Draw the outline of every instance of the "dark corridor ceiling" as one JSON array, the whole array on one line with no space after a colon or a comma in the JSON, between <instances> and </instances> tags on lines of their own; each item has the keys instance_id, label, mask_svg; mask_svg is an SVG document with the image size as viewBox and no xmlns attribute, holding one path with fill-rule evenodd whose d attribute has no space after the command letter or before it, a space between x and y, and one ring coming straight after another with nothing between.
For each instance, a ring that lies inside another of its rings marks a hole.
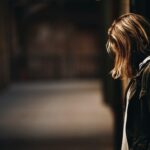
<instances>
[{"instance_id":1,"label":"dark corridor ceiling","mask_svg":"<svg viewBox=\"0 0 150 150\"><path fill-rule=\"evenodd\" d=\"M76 4L80 4L78 3L82 4L80 3L89 4L93 4L101 1L103 0L9 0L16 6L26 6L36 4L46 3L47 5L47 3L50 4L62 5L69 4L73 4L71 5Z\"/></svg>"},{"instance_id":2,"label":"dark corridor ceiling","mask_svg":"<svg viewBox=\"0 0 150 150\"><path fill-rule=\"evenodd\" d=\"M100 0L10 0L13 7L15 11L17 19L20 22L28 20L30 18L38 18L42 19L47 18L55 18L59 17L75 21L78 24L82 24L90 26L92 25L95 29L95 25L99 23L100 18L99 16L100 14L99 9L100 11L99 4L102 1Z\"/></svg>"}]
</instances>

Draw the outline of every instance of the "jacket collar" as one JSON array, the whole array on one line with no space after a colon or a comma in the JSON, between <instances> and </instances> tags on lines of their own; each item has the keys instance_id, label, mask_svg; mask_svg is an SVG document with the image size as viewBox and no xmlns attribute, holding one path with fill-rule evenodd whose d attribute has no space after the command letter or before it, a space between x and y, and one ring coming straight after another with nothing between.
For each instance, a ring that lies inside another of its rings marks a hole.
<instances>
[{"instance_id":1,"label":"jacket collar","mask_svg":"<svg viewBox=\"0 0 150 150\"><path fill-rule=\"evenodd\" d=\"M139 71L144 65L145 64L150 60L150 56L147 56L139 65Z\"/></svg>"},{"instance_id":2,"label":"jacket collar","mask_svg":"<svg viewBox=\"0 0 150 150\"><path fill-rule=\"evenodd\" d=\"M139 69L138 73L132 78L134 79L140 76L140 75L145 67L150 61L150 56L147 56L139 65Z\"/></svg>"}]
</instances>

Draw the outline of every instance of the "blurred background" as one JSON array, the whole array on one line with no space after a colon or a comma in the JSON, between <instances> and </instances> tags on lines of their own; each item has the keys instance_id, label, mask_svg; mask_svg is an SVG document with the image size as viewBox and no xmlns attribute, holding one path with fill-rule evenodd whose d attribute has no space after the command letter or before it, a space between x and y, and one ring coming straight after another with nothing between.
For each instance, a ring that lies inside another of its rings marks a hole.
<instances>
[{"instance_id":1,"label":"blurred background","mask_svg":"<svg viewBox=\"0 0 150 150\"><path fill-rule=\"evenodd\" d=\"M3 150L120 150L122 131L122 100L125 84L119 80L113 81L109 73L113 64L113 59L109 57L106 51L105 44L107 40L107 31L113 20L122 14L129 12L133 12L141 14L148 18L150 17L150 12L148 8L150 1L148 0L50 0L1 0L0 3L0 149Z\"/></svg>"}]
</instances>

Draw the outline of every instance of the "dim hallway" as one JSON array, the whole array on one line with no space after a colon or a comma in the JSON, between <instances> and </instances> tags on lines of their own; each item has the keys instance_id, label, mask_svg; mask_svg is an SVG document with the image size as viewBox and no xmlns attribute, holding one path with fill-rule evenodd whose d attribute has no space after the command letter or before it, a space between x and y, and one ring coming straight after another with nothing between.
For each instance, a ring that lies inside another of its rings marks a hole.
<instances>
[{"instance_id":1,"label":"dim hallway","mask_svg":"<svg viewBox=\"0 0 150 150\"><path fill-rule=\"evenodd\" d=\"M67 80L69 81L49 82L15 83L11 85L8 89L1 92L0 99L0 149L3 150L113 150L113 116L111 111L109 107L104 103L103 98L103 93L102 84L97 80L72 80L74 81Z\"/></svg>"}]
</instances>

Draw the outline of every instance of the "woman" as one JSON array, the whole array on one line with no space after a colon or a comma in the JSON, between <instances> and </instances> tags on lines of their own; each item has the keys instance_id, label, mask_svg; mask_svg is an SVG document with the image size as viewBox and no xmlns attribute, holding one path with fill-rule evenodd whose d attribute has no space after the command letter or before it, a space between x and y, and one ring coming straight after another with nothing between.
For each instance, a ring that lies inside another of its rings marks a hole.
<instances>
[{"instance_id":1,"label":"woman","mask_svg":"<svg viewBox=\"0 0 150 150\"><path fill-rule=\"evenodd\" d=\"M143 17L137 14L132 13L128 13L119 17L119 18L115 20L111 26L108 31L108 35L107 48L108 53L113 53L115 57L114 66L113 70L111 72L113 78L116 79L120 77L123 78L128 78L129 82L128 86L126 90L125 98L124 121L123 131L122 146L121 150L150 150L150 25L148 21Z\"/></svg>"}]
</instances>

